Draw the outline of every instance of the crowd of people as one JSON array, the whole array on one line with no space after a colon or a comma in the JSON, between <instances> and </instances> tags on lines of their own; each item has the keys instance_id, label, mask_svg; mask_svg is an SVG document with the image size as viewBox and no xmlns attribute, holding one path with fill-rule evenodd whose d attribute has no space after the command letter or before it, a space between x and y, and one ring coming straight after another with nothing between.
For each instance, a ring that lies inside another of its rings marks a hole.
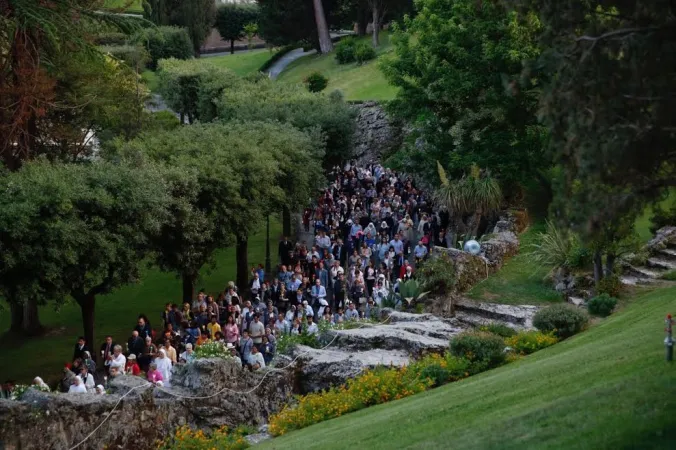
<instances>
[{"instance_id":1,"label":"crowd of people","mask_svg":"<svg viewBox=\"0 0 676 450\"><path fill-rule=\"evenodd\" d=\"M447 247L445 232L448 226L448 213L436 211L424 192L416 188L413 181L379 165L363 167L348 163L344 168L334 168L329 175L330 184L319 196L314 206L305 210L302 219L306 234L312 232L313 242L292 242L287 236L280 240L278 250L279 264L274 274L265 273L263 266L252 267L250 283L242 288L230 281L223 291L212 295L200 289L193 301L181 304L167 303L162 314L160 332L153 328L148 317L141 314L124 345L107 335L96 354L99 364L94 361L94 348L80 336L74 348L72 362L66 366L62 389L72 393L103 393L109 379L124 375L141 376L159 386L170 387L173 365L192 363L195 349L206 342L218 342L248 370L260 370L269 365L275 354L278 339L285 334L318 334L321 321L333 325L352 320L375 319L374 314L387 298L397 292L399 284L415 277L415 266L428 256L432 245ZM35 387L45 383L39 377L34 380Z\"/></svg>"}]
</instances>

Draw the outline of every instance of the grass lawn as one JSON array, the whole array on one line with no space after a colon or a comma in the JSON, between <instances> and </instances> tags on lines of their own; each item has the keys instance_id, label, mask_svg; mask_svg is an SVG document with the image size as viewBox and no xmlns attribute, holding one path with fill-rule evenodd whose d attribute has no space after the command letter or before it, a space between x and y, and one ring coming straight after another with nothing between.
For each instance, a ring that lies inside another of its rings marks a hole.
<instances>
[{"instance_id":1,"label":"grass lawn","mask_svg":"<svg viewBox=\"0 0 676 450\"><path fill-rule=\"evenodd\" d=\"M150 91L154 93L158 91L159 87L159 81L156 72L146 69L140 74L143 80Z\"/></svg>"},{"instance_id":2,"label":"grass lawn","mask_svg":"<svg viewBox=\"0 0 676 450\"><path fill-rule=\"evenodd\" d=\"M557 449L623 449L676 448L676 363L664 362L663 319L668 312L676 312L676 287L642 293L624 310L577 336L511 364L468 379L401 400L370 408L313 426L261 444L259 449L323 449L365 448L372 449L406 448Z\"/></svg>"},{"instance_id":3,"label":"grass lawn","mask_svg":"<svg viewBox=\"0 0 676 450\"><path fill-rule=\"evenodd\" d=\"M244 76L253 73L258 72L260 68L275 52L268 49L258 49L245 52L236 53L231 55L227 55L211 57L205 57L204 59L211 62L220 67L228 68L240 76Z\"/></svg>"},{"instance_id":4,"label":"grass lawn","mask_svg":"<svg viewBox=\"0 0 676 450\"><path fill-rule=\"evenodd\" d=\"M529 245L533 244L539 233L545 230L544 224L538 223L532 225L519 236L520 242L520 250L518 254L507 261L500 271L474 286L465 296L471 299L508 304L537 304L559 302L563 300L561 295L552 288L551 283L546 282L542 279L547 275L549 269L540 265L531 259L529 254L532 250Z\"/></svg>"},{"instance_id":5,"label":"grass lawn","mask_svg":"<svg viewBox=\"0 0 676 450\"><path fill-rule=\"evenodd\" d=\"M71 359L73 347L78 336L82 334L80 307L74 303L69 303L56 313L51 307L41 308L40 317L42 324L50 329L47 334L39 338L20 340L6 336L0 342L0 381L11 379L21 382L29 382L36 376L41 376L48 382L60 379L61 367ZM181 303L181 282L172 274L162 273L155 269L147 269L140 284L127 286L114 293L97 299L94 349L97 350L107 334L112 335L117 343L125 344L130 335L139 313L146 313L155 329L161 328L161 314L167 301ZM197 286L213 293L221 290L236 276L235 251L234 247L220 252L217 257L217 267L214 271L203 270L202 277ZM260 232L251 237L249 243L249 264L265 263L265 228ZM271 224L271 249L276 249L277 239L281 232L281 224L275 219ZM8 330L10 322L8 307L3 304L4 308L0 314L0 330Z\"/></svg>"},{"instance_id":6,"label":"grass lawn","mask_svg":"<svg viewBox=\"0 0 676 450\"><path fill-rule=\"evenodd\" d=\"M111 9L124 9L124 12L129 13L136 13L143 14L142 0L104 0L104 8Z\"/></svg>"},{"instance_id":7,"label":"grass lawn","mask_svg":"<svg viewBox=\"0 0 676 450\"><path fill-rule=\"evenodd\" d=\"M653 236L649 229L651 225L650 221L653 215L653 210L652 206L648 206L642 215L638 217L635 223L636 232L639 234L642 242L648 242ZM676 189L671 189L667 198L660 202L660 206L664 209L667 210L676 205Z\"/></svg>"},{"instance_id":8,"label":"grass lawn","mask_svg":"<svg viewBox=\"0 0 676 450\"><path fill-rule=\"evenodd\" d=\"M278 77L279 82L300 83L311 73L317 71L329 78L329 84L324 92L330 92L336 89L342 90L347 100L392 100L396 95L398 89L389 84L378 67L378 58L360 66L355 63L340 65L335 61L335 52L327 55L310 55L299 59L290 64ZM381 35L381 44L377 51L379 55L386 53L392 49L388 33L384 31ZM362 38L370 42L370 37Z\"/></svg>"}]
</instances>

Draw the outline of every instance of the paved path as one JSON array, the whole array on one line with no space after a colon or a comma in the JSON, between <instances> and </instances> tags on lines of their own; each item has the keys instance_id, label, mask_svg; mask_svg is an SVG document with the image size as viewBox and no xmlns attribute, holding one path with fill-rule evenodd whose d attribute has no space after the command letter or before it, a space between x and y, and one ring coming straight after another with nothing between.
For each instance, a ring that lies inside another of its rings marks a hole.
<instances>
[{"instance_id":1,"label":"paved path","mask_svg":"<svg viewBox=\"0 0 676 450\"><path fill-rule=\"evenodd\" d=\"M268 70L268 74L271 79L276 79L282 71L286 69L292 62L302 57L317 53L315 49L306 52L303 48L299 48L291 51L286 54L274 63L272 65Z\"/></svg>"}]
</instances>

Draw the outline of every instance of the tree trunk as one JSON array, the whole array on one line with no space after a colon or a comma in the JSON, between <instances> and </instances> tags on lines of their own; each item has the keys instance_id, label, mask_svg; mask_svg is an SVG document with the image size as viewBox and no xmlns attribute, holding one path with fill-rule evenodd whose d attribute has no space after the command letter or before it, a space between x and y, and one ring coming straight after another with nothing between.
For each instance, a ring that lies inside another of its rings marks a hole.
<instances>
[{"instance_id":1,"label":"tree trunk","mask_svg":"<svg viewBox=\"0 0 676 450\"><path fill-rule=\"evenodd\" d=\"M237 235L236 250L237 267L236 284L242 293L248 286L248 274L249 270L248 263L248 237Z\"/></svg>"},{"instance_id":2,"label":"tree trunk","mask_svg":"<svg viewBox=\"0 0 676 450\"><path fill-rule=\"evenodd\" d=\"M231 54L234 54L235 52L235 40L233 39L231 39Z\"/></svg>"},{"instance_id":3,"label":"tree trunk","mask_svg":"<svg viewBox=\"0 0 676 450\"><path fill-rule=\"evenodd\" d=\"M473 219L472 230L472 238L474 239L478 239L478 234L481 222L482 213L482 209L477 209Z\"/></svg>"},{"instance_id":4,"label":"tree trunk","mask_svg":"<svg viewBox=\"0 0 676 450\"><path fill-rule=\"evenodd\" d=\"M23 328L24 310L23 305L14 301L9 301L10 308L11 320L10 331L18 333L22 332Z\"/></svg>"},{"instance_id":5,"label":"tree trunk","mask_svg":"<svg viewBox=\"0 0 676 450\"><path fill-rule=\"evenodd\" d=\"M357 13L357 36L365 36L367 31L368 21L368 15L364 9L360 7Z\"/></svg>"},{"instance_id":6,"label":"tree trunk","mask_svg":"<svg viewBox=\"0 0 676 450\"><path fill-rule=\"evenodd\" d=\"M614 273L614 266L616 259L616 255L611 253L608 253L606 257L606 261L605 276L607 277L611 277Z\"/></svg>"},{"instance_id":7,"label":"tree trunk","mask_svg":"<svg viewBox=\"0 0 676 450\"><path fill-rule=\"evenodd\" d=\"M290 238L291 236L292 231L291 220L291 213L288 207L284 206L282 212L283 231L283 235Z\"/></svg>"},{"instance_id":8,"label":"tree trunk","mask_svg":"<svg viewBox=\"0 0 676 450\"><path fill-rule=\"evenodd\" d=\"M596 286L601 281L603 277L603 273L602 256L600 250L596 250L593 257L594 271L594 279Z\"/></svg>"},{"instance_id":9,"label":"tree trunk","mask_svg":"<svg viewBox=\"0 0 676 450\"><path fill-rule=\"evenodd\" d=\"M95 309L95 296L86 294L82 296L78 296L76 299L81 308L84 335L87 345L91 350L94 346L94 331Z\"/></svg>"},{"instance_id":10,"label":"tree trunk","mask_svg":"<svg viewBox=\"0 0 676 450\"><path fill-rule=\"evenodd\" d=\"M373 20L372 27L373 25L372 36L373 46L378 48L379 44L380 20L381 11L379 9L377 4L374 4L373 9Z\"/></svg>"},{"instance_id":11,"label":"tree trunk","mask_svg":"<svg viewBox=\"0 0 676 450\"><path fill-rule=\"evenodd\" d=\"M183 302L191 303L194 298L195 283L197 278L196 274L183 274L182 277Z\"/></svg>"},{"instance_id":12,"label":"tree trunk","mask_svg":"<svg viewBox=\"0 0 676 450\"><path fill-rule=\"evenodd\" d=\"M22 327L24 334L30 336L34 336L39 335L43 331L43 327L39 321L39 317L37 301L34 299L30 298L23 304L23 322Z\"/></svg>"},{"instance_id":13,"label":"tree trunk","mask_svg":"<svg viewBox=\"0 0 676 450\"><path fill-rule=\"evenodd\" d=\"M323 7L322 0L313 0L316 24L318 33L318 37L320 48L320 52L323 54L330 53L333 49L333 44L331 40L327 23Z\"/></svg>"}]
</instances>

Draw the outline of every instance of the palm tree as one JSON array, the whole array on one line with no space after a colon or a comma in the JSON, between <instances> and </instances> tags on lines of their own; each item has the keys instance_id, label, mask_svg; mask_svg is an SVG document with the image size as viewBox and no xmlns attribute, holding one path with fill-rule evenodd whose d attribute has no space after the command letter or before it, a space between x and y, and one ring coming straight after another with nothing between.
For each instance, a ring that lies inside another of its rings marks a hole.
<instances>
[{"instance_id":1,"label":"palm tree","mask_svg":"<svg viewBox=\"0 0 676 450\"><path fill-rule=\"evenodd\" d=\"M333 49L333 44L330 36L322 1L323 0L313 0L314 10L320 48L320 52L323 54L330 53Z\"/></svg>"},{"instance_id":2,"label":"palm tree","mask_svg":"<svg viewBox=\"0 0 676 450\"><path fill-rule=\"evenodd\" d=\"M449 180L441 164L437 161L437 166L441 185L436 191L434 196L437 203L447 208L451 214L455 215L458 224L462 223L462 218L469 214L473 214L468 227L472 229L472 236L477 236L481 218L485 214L493 212L499 209L502 201L502 194L500 186L496 179L492 177L488 171L482 171L477 165L472 165L470 173L458 180Z\"/></svg>"}]
</instances>

